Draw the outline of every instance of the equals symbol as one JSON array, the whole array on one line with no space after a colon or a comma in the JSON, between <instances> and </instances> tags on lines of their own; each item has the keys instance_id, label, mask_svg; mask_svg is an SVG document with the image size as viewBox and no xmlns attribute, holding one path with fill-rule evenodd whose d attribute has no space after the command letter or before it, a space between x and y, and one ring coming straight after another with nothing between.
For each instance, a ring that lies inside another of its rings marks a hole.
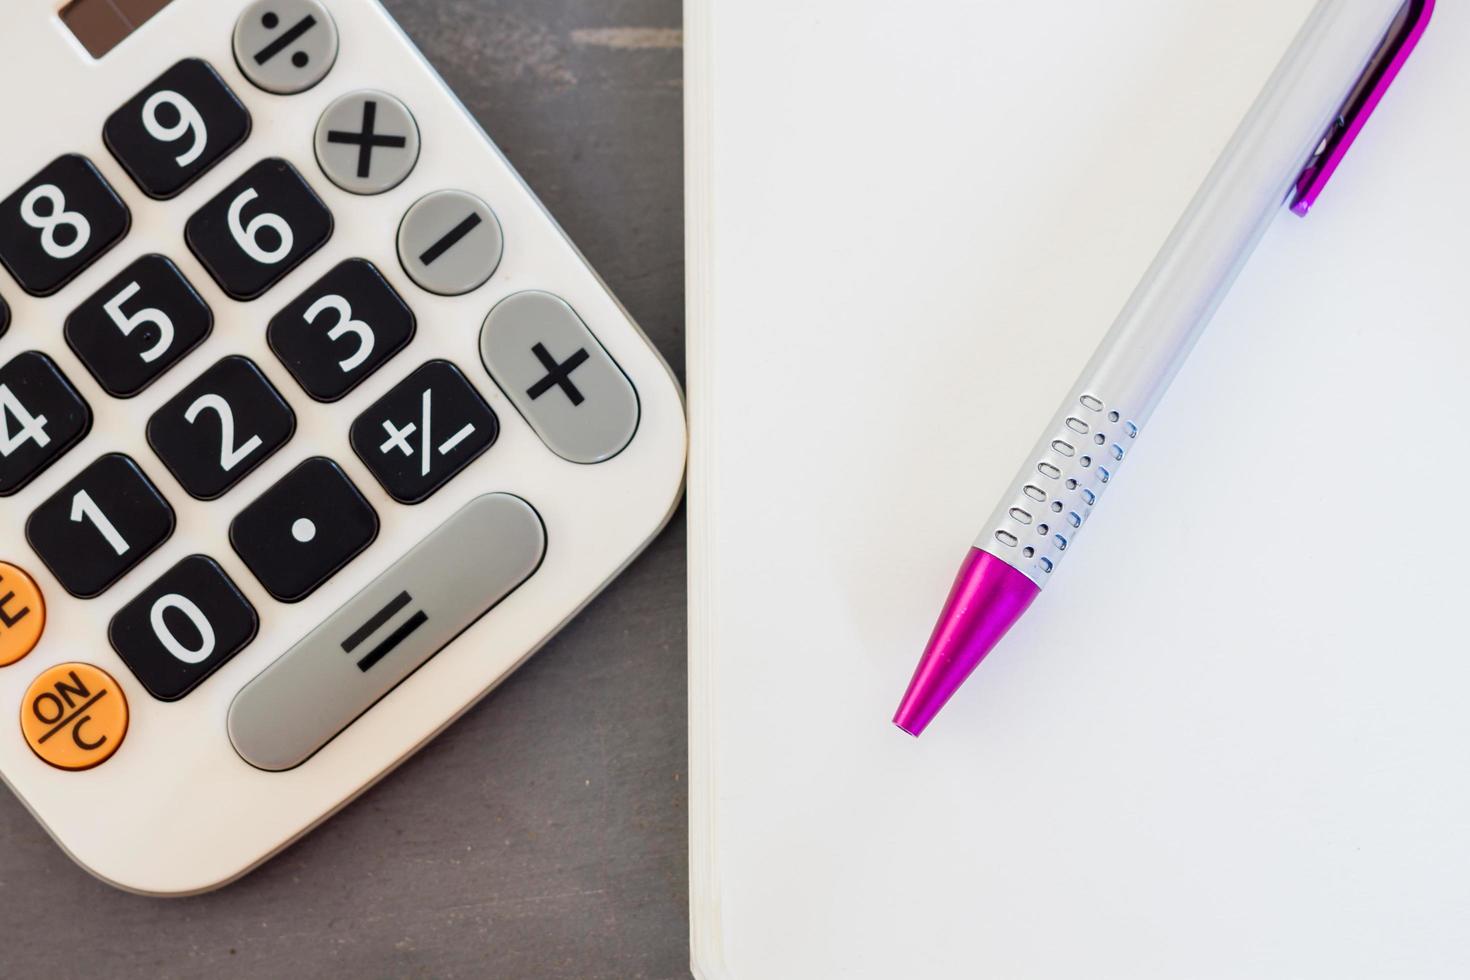
<instances>
[{"instance_id":1,"label":"equals symbol","mask_svg":"<svg viewBox=\"0 0 1470 980\"><path fill-rule=\"evenodd\" d=\"M392 618L413 601L409 593L404 590L387 603L340 644L345 653L350 654L380 631ZM419 609L356 662L361 671L366 672L389 654L428 620L427 614Z\"/></svg>"}]
</instances>

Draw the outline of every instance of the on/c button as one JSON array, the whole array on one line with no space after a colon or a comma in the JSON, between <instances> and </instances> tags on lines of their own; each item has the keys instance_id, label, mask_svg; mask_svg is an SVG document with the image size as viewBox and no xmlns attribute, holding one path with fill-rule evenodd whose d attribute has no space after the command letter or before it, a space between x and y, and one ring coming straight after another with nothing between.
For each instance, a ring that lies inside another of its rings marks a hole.
<instances>
[{"instance_id":1,"label":"on/c button","mask_svg":"<svg viewBox=\"0 0 1470 980\"><path fill-rule=\"evenodd\" d=\"M34 580L22 570L8 563L0 562L0 667L11 665L28 655L36 646L44 630L46 615L43 597Z\"/></svg>"},{"instance_id":2,"label":"on/c button","mask_svg":"<svg viewBox=\"0 0 1470 980\"><path fill-rule=\"evenodd\" d=\"M32 750L45 762L60 769L83 770L99 765L111 757L121 745L128 729L129 711L123 691L111 675L91 664L72 662L54 666L37 677L25 694L21 712L22 733Z\"/></svg>"}]
</instances>

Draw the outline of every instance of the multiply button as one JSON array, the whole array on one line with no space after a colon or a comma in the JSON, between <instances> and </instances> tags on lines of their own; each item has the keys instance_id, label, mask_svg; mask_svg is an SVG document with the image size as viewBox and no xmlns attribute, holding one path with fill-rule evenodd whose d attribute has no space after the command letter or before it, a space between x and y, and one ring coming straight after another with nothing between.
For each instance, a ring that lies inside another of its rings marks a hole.
<instances>
[{"instance_id":1,"label":"multiply button","mask_svg":"<svg viewBox=\"0 0 1470 980\"><path fill-rule=\"evenodd\" d=\"M35 648L44 630L46 618L44 599L34 580L19 568L7 563L0 563L0 667L11 665L25 657Z\"/></svg>"},{"instance_id":2,"label":"multiply button","mask_svg":"<svg viewBox=\"0 0 1470 980\"><path fill-rule=\"evenodd\" d=\"M85 770L101 764L111 757L121 745L128 729L129 709L122 689L112 677L100 668L84 663L64 663L46 670L31 684L24 697L21 714L22 733L31 749L46 763L63 770Z\"/></svg>"},{"instance_id":3,"label":"multiply button","mask_svg":"<svg viewBox=\"0 0 1470 980\"><path fill-rule=\"evenodd\" d=\"M639 403L632 384L573 309L560 298L545 292L529 291L512 295L499 303L484 321L480 341L482 359L489 373L546 445L560 456L574 463L598 463L617 455L631 441L639 422Z\"/></svg>"},{"instance_id":4,"label":"multiply button","mask_svg":"<svg viewBox=\"0 0 1470 980\"><path fill-rule=\"evenodd\" d=\"M228 712L228 732L235 749L247 763L267 771L285 771L303 763L530 577L540 565L546 549L546 532L536 511L520 497L494 492L471 501L242 689ZM458 655L483 657L487 651L460 643Z\"/></svg>"}]
</instances>

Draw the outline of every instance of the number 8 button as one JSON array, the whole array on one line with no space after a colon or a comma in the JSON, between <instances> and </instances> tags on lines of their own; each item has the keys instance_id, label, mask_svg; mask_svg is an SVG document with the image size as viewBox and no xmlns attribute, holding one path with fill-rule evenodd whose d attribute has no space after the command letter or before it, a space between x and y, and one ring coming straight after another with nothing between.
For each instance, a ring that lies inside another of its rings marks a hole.
<instances>
[{"instance_id":1,"label":"number 8 button","mask_svg":"<svg viewBox=\"0 0 1470 980\"><path fill-rule=\"evenodd\" d=\"M89 160L71 153L56 159L0 205L0 261L28 293L38 296L51 296L121 239L130 225L130 212Z\"/></svg>"}]
</instances>

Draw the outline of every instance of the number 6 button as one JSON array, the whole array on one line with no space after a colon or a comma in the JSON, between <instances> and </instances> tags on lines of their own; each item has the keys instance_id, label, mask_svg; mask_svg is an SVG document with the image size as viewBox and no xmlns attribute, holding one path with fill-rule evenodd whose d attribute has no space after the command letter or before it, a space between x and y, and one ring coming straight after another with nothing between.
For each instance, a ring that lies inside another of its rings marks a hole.
<instances>
[{"instance_id":1,"label":"number 6 button","mask_svg":"<svg viewBox=\"0 0 1470 980\"><path fill-rule=\"evenodd\" d=\"M171 536L175 526L174 512L131 458L114 452L95 461L32 513L25 528L28 542L64 588L75 597L87 599L100 595Z\"/></svg>"},{"instance_id":2,"label":"number 6 button","mask_svg":"<svg viewBox=\"0 0 1470 980\"><path fill-rule=\"evenodd\" d=\"M191 250L228 295L241 301L256 299L331 238L334 218L321 200L288 161L272 158L259 162L198 211L187 222L184 235Z\"/></svg>"},{"instance_id":3,"label":"number 6 button","mask_svg":"<svg viewBox=\"0 0 1470 980\"><path fill-rule=\"evenodd\" d=\"M56 292L126 235L131 220L128 209L88 159L72 153L58 158L0 204L0 261L30 295L48 296Z\"/></svg>"},{"instance_id":4,"label":"number 6 button","mask_svg":"<svg viewBox=\"0 0 1470 980\"><path fill-rule=\"evenodd\" d=\"M179 700L250 643L258 631L258 614L216 562L201 554L187 557L120 610L109 626L109 640L116 651L152 696L163 701Z\"/></svg>"},{"instance_id":5,"label":"number 6 button","mask_svg":"<svg viewBox=\"0 0 1470 980\"><path fill-rule=\"evenodd\" d=\"M174 197L244 141L251 128L250 115L209 63L193 57L175 64L110 116L102 132L108 148L146 194L158 200Z\"/></svg>"},{"instance_id":6,"label":"number 6 button","mask_svg":"<svg viewBox=\"0 0 1470 980\"><path fill-rule=\"evenodd\" d=\"M150 419L146 429L149 444L190 495L203 501L220 497L289 440L297 423L293 412L253 362L241 355L223 358L164 405Z\"/></svg>"}]
</instances>

